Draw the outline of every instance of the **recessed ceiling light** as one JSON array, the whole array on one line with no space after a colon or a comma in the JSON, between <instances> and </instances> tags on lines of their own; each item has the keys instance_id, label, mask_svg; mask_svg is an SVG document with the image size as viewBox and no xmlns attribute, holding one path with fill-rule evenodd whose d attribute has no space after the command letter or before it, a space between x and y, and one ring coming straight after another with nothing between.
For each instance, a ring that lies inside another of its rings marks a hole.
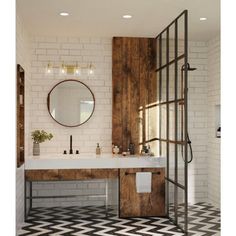
<instances>
[{"instance_id":1,"label":"recessed ceiling light","mask_svg":"<svg viewBox=\"0 0 236 236\"><path fill-rule=\"evenodd\" d=\"M66 12L60 12L62 13L58 13L62 16L68 16L70 14Z\"/></svg>"},{"instance_id":2,"label":"recessed ceiling light","mask_svg":"<svg viewBox=\"0 0 236 236\"><path fill-rule=\"evenodd\" d=\"M129 19L133 17L132 16L127 14L128 15L125 15L121 16L125 19Z\"/></svg>"},{"instance_id":3,"label":"recessed ceiling light","mask_svg":"<svg viewBox=\"0 0 236 236\"><path fill-rule=\"evenodd\" d=\"M201 16L200 21L206 21L208 19L206 17L202 17Z\"/></svg>"}]
</instances>

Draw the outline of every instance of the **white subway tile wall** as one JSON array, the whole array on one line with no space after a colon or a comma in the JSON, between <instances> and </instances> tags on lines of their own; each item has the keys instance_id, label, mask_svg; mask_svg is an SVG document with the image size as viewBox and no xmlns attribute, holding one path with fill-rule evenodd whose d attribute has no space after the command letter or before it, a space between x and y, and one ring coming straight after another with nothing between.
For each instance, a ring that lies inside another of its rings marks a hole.
<instances>
[{"instance_id":1,"label":"white subway tile wall","mask_svg":"<svg viewBox=\"0 0 236 236\"><path fill-rule=\"evenodd\" d=\"M21 65L25 70L25 79L27 82L26 81L25 92L25 140L29 140L29 119L28 121L29 115L29 106L27 105L29 102L30 96L29 92L30 82L29 78L30 74L30 50L29 52L30 39L23 25L21 18L17 15L16 18L16 63ZM16 168L16 230L20 229L22 224L24 221L24 166L23 164L20 168ZM26 143L25 148L25 155L27 155L28 151L28 147Z\"/></svg>"},{"instance_id":2,"label":"white subway tile wall","mask_svg":"<svg viewBox=\"0 0 236 236\"><path fill-rule=\"evenodd\" d=\"M111 116L112 110L111 103L112 97L111 63L112 49L111 40L100 38L95 39L44 37L33 37L31 45L32 60L31 63L31 88L30 95L32 99L30 106L31 117L30 122L31 130L38 129L43 129L54 134L53 140L41 144L41 154L52 153L61 153L65 150L69 150L69 135L73 135L73 145L74 149L79 149L81 153L95 153L96 143L99 142L103 152L111 152ZM67 78L55 75L51 76L45 76L45 67L49 61L55 65L59 65L62 61L67 64L74 64L77 62L84 65L91 62L95 64L96 68L95 76L92 78L88 78L86 72L78 79L89 86L94 94L96 101L94 114L88 122L76 128L68 128L61 126L52 120L47 110L47 95L53 86L57 83ZM32 141L28 139L30 153L32 154Z\"/></svg>"},{"instance_id":3,"label":"white subway tile wall","mask_svg":"<svg viewBox=\"0 0 236 236\"><path fill-rule=\"evenodd\" d=\"M208 125L207 129L208 135L207 143L208 143L207 153L208 167L208 201L214 205L220 207L220 173L220 138L216 138L216 130L218 127L218 122L220 121L220 117L216 117L221 115L217 111L217 106L220 106L221 102L220 101L220 83L221 85L220 76L220 37L216 37L208 42L208 83L207 87L208 95L208 113L207 117L208 121L207 125Z\"/></svg>"},{"instance_id":4,"label":"white subway tile wall","mask_svg":"<svg viewBox=\"0 0 236 236\"><path fill-rule=\"evenodd\" d=\"M193 161L189 165L189 170L188 174L189 178L188 182L189 196L189 203L195 203L201 201L207 201L207 128L207 71L207 43L203 42L189 42L189 62L191 66L198 69L194 71L189 71L188 75L189 81L188 88L189 86L188 94L189 98L188 111L188 120L189 136L192 142L193 156ZM190 153L189 156L190 159Z\"/></svg>"}]
</instances>

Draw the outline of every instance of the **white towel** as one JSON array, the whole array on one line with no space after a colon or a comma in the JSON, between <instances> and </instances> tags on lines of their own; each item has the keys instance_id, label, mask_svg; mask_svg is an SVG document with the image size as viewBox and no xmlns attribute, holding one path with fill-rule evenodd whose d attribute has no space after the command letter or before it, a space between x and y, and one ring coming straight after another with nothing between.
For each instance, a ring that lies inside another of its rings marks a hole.
<instances>
[{"instance_id":1,"label":"white towel","mask_svg":"<svg viewBox=\"0 0 236 236\"><path fill-rule=\"evenodd\" d=\"M151 183L152 177L152 173L150 172L136 172L136 189L137 193L149 193L151 192L151 188L152 182Z\"/></svg>"}]
</instances>

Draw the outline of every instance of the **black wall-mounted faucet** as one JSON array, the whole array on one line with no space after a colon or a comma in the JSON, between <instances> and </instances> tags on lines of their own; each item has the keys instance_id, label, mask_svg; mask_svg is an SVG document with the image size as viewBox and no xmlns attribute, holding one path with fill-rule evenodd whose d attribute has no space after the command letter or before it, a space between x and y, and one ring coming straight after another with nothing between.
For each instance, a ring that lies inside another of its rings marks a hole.
<instances>
[{"instance_id":1,"label":"black wall-mounted faucet","mask_svg":"<svg viewBox=\"0 0 236 236\"><path fill-rule=\"evenodd\" d=\"M70 145L69 154L73 154L72 143L72 135L70 135Z\"/></svg>"}]
</instances>

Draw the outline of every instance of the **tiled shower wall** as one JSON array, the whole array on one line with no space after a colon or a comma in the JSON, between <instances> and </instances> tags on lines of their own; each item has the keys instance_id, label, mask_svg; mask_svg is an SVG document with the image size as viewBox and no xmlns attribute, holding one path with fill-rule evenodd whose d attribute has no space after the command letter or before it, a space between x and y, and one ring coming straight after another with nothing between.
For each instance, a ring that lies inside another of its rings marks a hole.
<instances>
[{"instance_id":1,"label":"tiled shower wall","mask_svg":"<svg viewBox=\"0 0 236 236\"><path fill-rule=\"evenodd\" d=\"M78 38L44 37L33 37L31 40L31 82L29 95L30 99L30 118L29 122L30 130L41 129L52 132L54 136L52 140L41 144L41 154L56 153L62 153L63 150L69 148L69 135L73 134L74 149L79 149L81 153L91 152L95 152L96 143L99 142L102 148L102 152L111 152L112 92L112 38ZM206 157L207 153L207 79L207 43L203 42L190 42L189 47L189 61L192 67L197 67L197 70L189 73L189 134L192 141L194 156L194 160L189 166L189 202L207 201L207 161ZM60 62L71 63L85 63L93 62L96 67L96 72L94 78L88 78L84 73L81 77L80 80L88 85L94 93L96 101L95 111L91 119L81 127L73 128L62 127L52 120L48 113L46 103L47 94L54 85L65 78L57 76L45 76L45 67L49 61L60 66ZM104 181L94 181L90 183L79 183L71 182L67 185L64 183L49 183L43 186L41 183L35 184L35 190L34 194L72 194L79 193L87 189L88 192L93 193L104 191ZM70 199L40 200L35 201L35 206L48 205L48 206L78 204L78 205L103 204L104 200L84 197L74 201ZM110 184L112 193L110 201L111 205L117 202L117 197L116 193L117 181ZM29 136L27 141L30 155L32 152L32 142Z\"/></svg>"},{"instance_id":2,"label":"tiled shower wall","mask_svg":"<svg viewBox=\"0 0 236 236\"><path fill-rule=\"evenodd\" d=\"M207 107L207 72L208 74L207 65L207 43L203 42L189 42L189 62L191 67L198 68L194 71L189 71L188 76L189 86L188 95L188 102L189 100L188 109L188 121L189 137L192 142L193 156L193 161L189 164L188 175L189 203L195 203L201 201L207 201L207 152Z\"/></svg>"},{"instance_id":3,"label":"tiled shower wall","mask_svg":"<svg viewBox=\"0 0 236 236\"><path fill-rule=\"evenodd\" d=\"M26 140L28 140L29 128L29 122L28 117L29 119L28 100L29 96L30 78L29 80L30 72L30 64L29 41L29 37L23 26L23 24L20 17L17 14L16 19L16 63L21 65L25 70L25 76L26 84L25 91L26 96L25 101L26 105L25 112L25 136ZM24 220L24 166L23 164L20 168L16 168L16 229L19 229ZM26 144L25 149L25 153L27 156L28 147Z\"/></svg>"},{"instance_id":4,"label":"tiled shower wall","mask_svg":"<svg viewBox=\"0 0 236 236\"><path fill-rule=\"evenodd\" d=\"M208 167L208 198L209 202L218 207L220 207L220 146L220 138L216 138L216 130L220 122L220 103L221 105L220 98L220 37L216 37L208 42L208 87L207 85L208 91L208 121L207 125L208 137L207 141L208 145L207 153Z\"/></svg>"}]
</instances>

